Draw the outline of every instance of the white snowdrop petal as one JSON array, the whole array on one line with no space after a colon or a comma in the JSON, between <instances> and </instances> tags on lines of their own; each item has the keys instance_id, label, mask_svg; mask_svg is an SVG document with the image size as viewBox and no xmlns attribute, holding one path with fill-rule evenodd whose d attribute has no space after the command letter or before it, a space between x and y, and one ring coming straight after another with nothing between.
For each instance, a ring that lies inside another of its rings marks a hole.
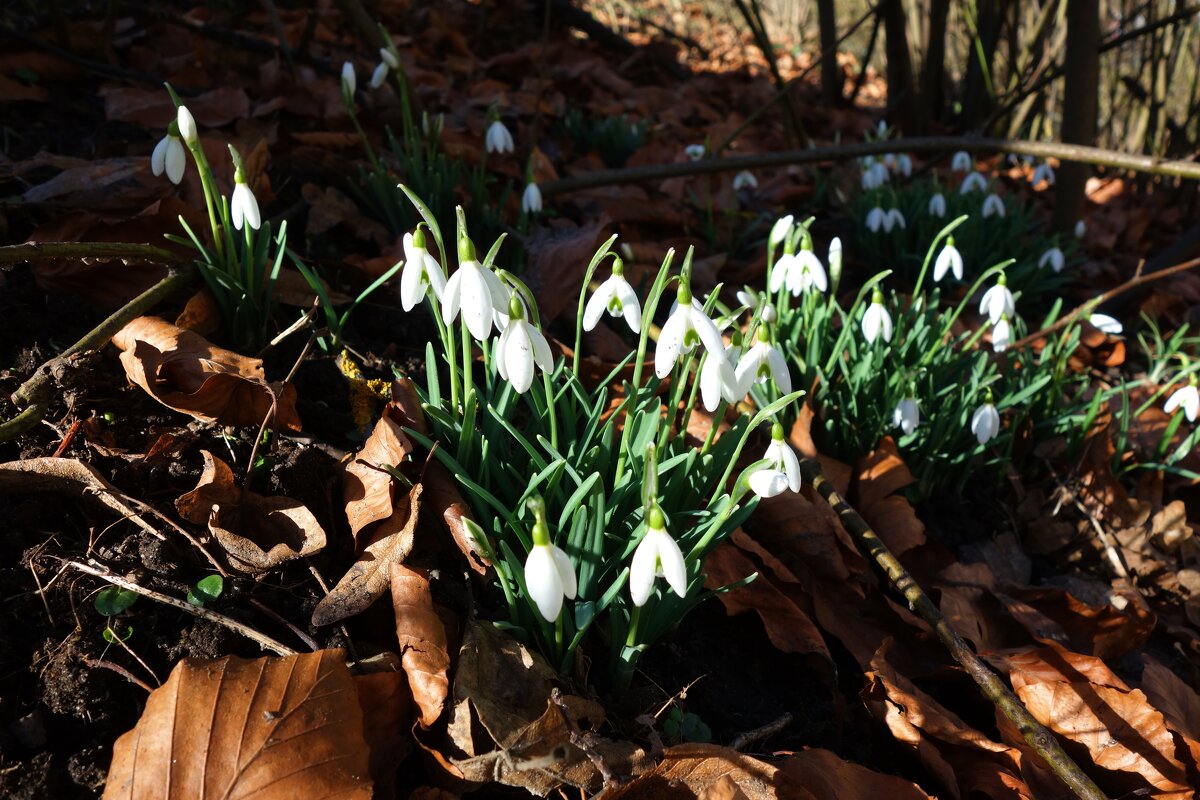
<instances>
[{"instance_id":1,"label":"white snowdrop petal","mask_svg":"<svg viewBox=\"0 0 1200 800\"><path fill-rule=\"evenodd\" d=\"M552 546L550 550L562 587L562 593L568 599L575 599L577 592L577 581L572 561L565 551L556 546Z\"/></svg>"},{"instance_id":2,"label":"white snowdrop petal","mask_svg":"<svg viewBox=\"0 0 1200 800\"><path fill-rule=\"evenodd\" d=\"M688 320L684 309L680 309L671 315L661 330L655 353L655 373L661 379L669 375L675 364L683 347L683 342L687 329Z\"/></svg>"},{"instance_id":3,"label":"white snowdrop petal","mask_svg":"<svg viewBox=\"0 0 1200 800\"><path fill-rule=\"evenodd\" d=\"M680 597L686 597L688 581L685 560L680 548L673 538L667 532L657 532L657 548L658 560L661 565L663 575L671 588Z\"/></svg>"},{"instance_id":4,"label":"white snowdrop petal","mask_svg":"<svg viewBox=\"0 0 1200 800\"><path fill-rule=\"evenodd\" d=\"M648 531L634 552L630 567L629 587L632 601L638 607L645 605L653 589L653 584L656 576L658 555L654 531Z\"/></svg>"},{"instance_id":5,"label":"white snowdrop petal","mask_svg":"<svg viewBox=\"0 0 1200 800\"><path fill-rule=\"evenodd\" d=\"M530 597L546 620L552 622L558 618L563 602L564 588L556 566L554 557L548 546L534 546L530 552L525 565L525 576L526 586Z\"/></svg>"},{"instance_id":6,"label":"white snowdrop petal","mask_svg":"<svg viewBox=\"0 0 1200 800\"><path fill-rule=\"evenodd\" d=\"M157 177L162 175L165 169L166 155L169 142L170 136L164 136L156 145L152 152L151 161L152 174Z\"/></svg>"}]
</instances>

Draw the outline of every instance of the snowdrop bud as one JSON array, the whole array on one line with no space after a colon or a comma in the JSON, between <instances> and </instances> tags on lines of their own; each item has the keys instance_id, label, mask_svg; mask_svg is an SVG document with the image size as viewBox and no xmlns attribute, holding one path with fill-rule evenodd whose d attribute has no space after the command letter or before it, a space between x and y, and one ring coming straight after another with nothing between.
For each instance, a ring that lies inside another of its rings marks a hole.
<instances>
[{"instance_id":1,"label":"snowdrop bud","mask_svg":"<svg viewBox=\"0 0 1200 800\"><path fill-rule=\"evenodd\" d=\"M893 425L901 429L905 435L910 435L919 427L920 415L917 401L910 396L903 399L895 408L893 414Z\"/></svg>"},{"instance_id":2,"label":"snowdrop bud","mask_svg":"<svg viewBox=\"0 0 1200 800\"><path fill-rule=\"evenodd\" d=\"M732 182L732 187L734 191L738 191L742 189L755 189L759 186L756 177L749 170L742 170L735 175Z\"/></svg>"},{"instance_id":3,"label":"snowdrop bud","mask_svg":"<svg viewBox=\"0 0 1200 800\"><path fill-rule=\"evenodd\" d=\"M737 291L736 297L740 305L752 310L758 305L758 297L756 293L747 286L742 289Z\"/></svg>"},{"instance_id":4,"label":"snowdrop bud","mask_svg":"<svg viewBox=\"0 0 1200 800\"><path fill-rule=\"evenodd\" d=\"M769 245L773 247L781 243L789 236L792 228L794 219L793 215L790 214L778 219L774 224L769 234L768 241Z\"/></svg>"},{"instance_id":5,"label":"snowdrop bud","mask_svg":"<svg viewBox=\"0 0 1200 800\"><path fill-rule=\"evenodd\" d=\"M188 144L195 144L198 138L198 133L196 123L193 116L186 106L181 105L178 109L177 116L177 123L180 137Z\"/></svg>"},{"instance_id":6,"label":"snowdrop bud","mask_svg":"<svg viewBox=\"0 0 1200 800\"><path fill-rule=\"evenodd\" d=\"M1123 332L1123 326L1121 322L1113 317L1102 313L1092 313L1089 318L1089 322L1095 327L1106 334L1111 335L1121 335Z\"/></svg>"},{"instance_id":7,"label":"snowdrop bud","mask_svg":"<svg viewBox=\"0 0 1200 800\"><path fill-rule=\"evenodd\" d=\"M971 420L970 428L980 445L985 444L998 434L1000 427L1000 418L997 410L989 396L989 401L979 407L974 413Z\"/></svg>"},{"instance_id":8,"label":"snowdrop bud","mask_svg":"<svg viewBox=\"0 0 1200 800\"><path fill-rule=\"evenodd\" d=\"M370 80L369 84L372 89L377 89L383 84L387 77L390 68L386 62L381 62L375 69Z\"/></svg>"},{"instance_id":9,"label":"snowdrop bud","mask_svg":"<svg viewBox=\"0 0 1200 800\"><path fill-rule=\"evenodd\" d=\"M399 69L399 61L395 54L387 47L381 47L379 52L382 62L392 69Z\"/></svg>"},{"instance_id":10,"label":"snowdrop bud","mask_svg":"<svg viewBox=\"0 0 1200 800\"><path fill-rule=\"evenodd\" d=\"M774 323L777 319L777 313L775 307L769 303L768 303L763 306L761 314L761 318L764 322L769 324Z\"/></svg>"},{"instance_id":11,"label":"snowdrop bud","mask_svg":"<svg viewBox=\"0 0 1200 800\"><path fill-rule=\"evenodd\" d=\"M843 262L843 248L840 237L835 237L831 240L827 256L829 271L829 278L835 293L840 280Z\"/></svg>"},{"instance_id":12,"label":"snowdrop bud","mask_svg":"<svg viewBox=\"0 0 1200 800\"><path fill-rule=\"evenodd\" d=\"M540 213L542 209L542 195L536 182L529 182L525 188L522 199L522 210L526 213Z\"/></svg>"},{"instance_id":13,"label":"snowdrop bud","mask_svg":"<svg viewBox=\"0 0 1200 800\"><path fill-rule=\"evenodd\" d=\"M938 193L931 196L928 206L928 210L931 215L940 218L944 218L946 214L946 203L945 198L942 193Z\"/></svg>"},{"instance_id":14,"label":"snowdrop bud","mask_svg":"<svg viewBox=\"0 0 1200 800\"><path fill-rule=\"evenodd\" d=\"M1059 273L1063 270L1065 263L1065 257L1063 251L1057 247L1050 247L1040 258L1038 262L1038 267L1043 268L1049 264L1055 273Z\"/></svg>"},{"instance_id":15,"label":"snowdrop bud","mask_svg":"<svg viewBox=\"0 0 1200 800\"><path fill-rule=\"evenodd\" d=\"M356 90L356 74L354 66L351 61L346 61L343 65L341 73L341 83L343 92L349 96L353 96Z\"/></svg>"},{"instance_id":16,"label":"snowdrop bud","mask_svg":"<svg viewBox=\"0 0 1200 800\"><path fill-rule=\"evenodd\" d=\"M1074 234L1077 239L1082 239L1086 235L1087 229L1086 223L1081 219L1074 225Z\"/></svg>"}]
</instances>

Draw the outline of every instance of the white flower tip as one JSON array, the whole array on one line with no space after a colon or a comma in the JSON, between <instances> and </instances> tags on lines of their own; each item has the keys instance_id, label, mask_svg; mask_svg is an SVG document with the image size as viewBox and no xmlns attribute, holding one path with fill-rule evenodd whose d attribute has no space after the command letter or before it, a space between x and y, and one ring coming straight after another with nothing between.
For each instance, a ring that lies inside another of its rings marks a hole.
<instances>
[{"instance_id":1,"label":"white flower tip","mask_svg":"<svg viewBox=\"0 0 1200 800\"><path fill-rule=\"evenodd\" d=\"M180 105L177 112L177 124L182 140L190 144L196 142L198 137L197 125L193 116L186 106Z\"/></svg>"}]
</instances>

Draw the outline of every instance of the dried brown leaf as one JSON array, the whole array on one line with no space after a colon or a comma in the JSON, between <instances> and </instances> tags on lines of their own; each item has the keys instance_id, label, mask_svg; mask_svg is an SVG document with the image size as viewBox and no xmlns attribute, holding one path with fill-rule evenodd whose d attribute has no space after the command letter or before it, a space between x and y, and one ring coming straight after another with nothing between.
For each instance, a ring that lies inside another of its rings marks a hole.
<instances>
[{"instance_id":1,"label":"dried brown leaf","mask_svg":"<svg viewBox=\"0 0 1200 800\"><path fill-rule=\"evenodd\" d=\"M448 672L450 664L447 637L444 625L434 609L428 580L420 571L398 563L392 563L390 584L402 662L414 700L419 710L418 720L424 728L431 726L442 714L449 688Z\"/></svg>"},{"instance_id":2,"label":"dried brown leaf","mask_svg":"<svg viewBox=\"0 0 1200 800\"><path fill-rule=\"evenodd\" d=\"M394 517L397 505L394 501L395 480L388 469L400 466L413 449L412 444L397 422L385 411L362 448L345 467L342 484L345 507L351 530L357 539L362 531L371 524Z\"/></svg>"},{"instance_id":3,"label":"dried brown leaf","mask_svg":"<svg viewBox=\"0 0 1200 800\"><path fill-rule=\"evenodd\" d=\"M263 496L236 486L232 472L227 464L207 450L201 450L205 461L203 471L196 488L176 500L176 507L181 516L194 523L206 523L214 537L230 557L232 565L246 572L259 572L271 569L287 561L319 552L326 544L325 532L311 512L298 501L282 496Z\"/></svg>"},{"instance_id":4,"label":"dried brown leaf","mask_svg":"<svg viewBox=\"0 0 1200 800\"><path fill-rule=\"evenodd\" d=\"M1200 741L1200 695L1177 675L1149 654L1142 654L1144 668L1142 676L1141 687L1154 706L1162 712L1168 724L1180 733L1194 740Z\"/></svg>"},{"instance_id":5,"label":"dried brown leaf","mask_svg":"<svg viewBox=\"0 0 1200 800\"><path fill-rule=\"evenodd\" d=\"M313 611L312 619L313 625L329 625L362 612L387 592L390 581L390 566L404 562L412 550L416 525L419 517L420 499L423 487L419 482L409 492L403 502L397 504L390 518L372 527L370 537L356 561L338 583L320 602Z\"/></svg>"},{"instance_id":6,"label":"dried brown leaf","mask_svg":"<svg viewBox=\"0 0 1200 800\"><path fill-rule=\"evenodd\" d=\"M122 351L120 359L128 378L165 406L205 421L228 425L259 426L269 414L274 414L275 425L292 430L300 430L300 421L295 408L294 386L266 382L261 359L246 357L215 346L194 332L185 330L155 317L138 317L117 332L112 341Z\"/></svg>"},{"instance_id":7,"label":"dried brown leaf","mask_svg":"<svg viewBox=\"0 0 1200 800\"><path fill-rule=\"evenodd\" d=\"M408 731L412 724L412 698L403 672L386 671L354 676L358 701L362 710L364 737L370 749L369 771L374 785L374 800L384 800L395 795L396 769L412 749Z\"/></svg>"},{"instance_id":8,"label":"dried brown leaf","mask_svg":"<svg viewBox=\"0 0 1200 800\"><path fill-rule=\"evenodd\" d=\"M431 461L426 468L423 479L426 490L426 504L440 514L456 545L466 558L471 569L481 575L486 575L491 563L480 551L477 543L464 523L464 519L473 520L472 512L456 486L453 477L439 462Z\"/></svg>"},{"instance_id":9,"label":"dried brown leaf","mask_svg":"<svg viewBox=\"0 0 1200 800\"><path fill-rule=\"evenodd\" d=\"M668 748L659 764L622 786L607 790L599 797L605 800L659 800L692 800L696 798L728 798L743 797L749 800L814 800L814 796L777 767L726 747L710 744L684 744Z\"/></svg>"},{"instance_id":10,"label":"dried brown leaf","mask_svg":"<svg viewBox=\"0 0 1200 800\"><path fill-rule=\"evenodd\" d=\"M857 463L857 477L849 497L851 503L878 534L895 556L900 557L906 552L927 543L924 528L908 500L896 493L915 482L914 477L903 462L891 437L885 437L876 450Z\"/></svg>"},{"instance_id":11,"label":"dried brown leaf","mask_svg":"<svg viewBox=\"0 0 1200 800\"><path fill-rule=\"evenodd\" d=\"M814 748L790 754L786 759L778 764L779 768L797 784L805 787L818 800L878 800L883 797L889 800L930 800L930 796L913 783L898 777L879 773L860 765L845 761L829 750Z\"/></svg>"},{"instance_id":12,"label":"dried brown leaf","mask_svg":"<svg viewBox=\"0 0 1200 800\"><path fill-rule=\"evenodd\" d=\"M321 797L369 800L372 796L362 711L357 701L355 684L338 649L286 657L249 660L231 657L213 661L181 660L164 685L152 693L135 728L117 739L104 793L105 800L175 798L190 800L254 798L258 800L290 800Z\"/></svg>"}]
</instances>

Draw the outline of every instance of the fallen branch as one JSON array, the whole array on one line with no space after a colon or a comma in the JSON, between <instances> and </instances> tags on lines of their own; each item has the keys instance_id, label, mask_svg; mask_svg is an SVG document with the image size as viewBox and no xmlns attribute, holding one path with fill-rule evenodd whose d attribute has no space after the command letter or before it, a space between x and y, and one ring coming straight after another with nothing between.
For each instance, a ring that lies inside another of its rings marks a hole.
<instances>
[{"instance_id":1,"label":"fallen branch","mask_svg":"<svg viewBox=\"0 0 1200 800\"><path fill-rule=\"evenodd\" d=\"M819 463L813 459L801 458L800 463L803 476L838 515L843 525L885 573L910 606L933 630L952 656L975 681L984 695L1014 724L1025 740L1069 788L1082 800L1107 800L1106 796L1063 749L1053 733L1036 720L1007 686L975 653L966 642L949 624L938 608L861 516L836 491L823 474Z\"/></svg>"},{"instance_id":2,"label":"fallen branch","mask_svg":"<svg viewBox=\"0 0 1200 800\"><path fill-rule=\"evenodd\" d=\"M1084 163L1131 171L1200 180L1200 163L1192 161L1166 160L1085 146L1048 142L950 136L935 136L853 143L741 156L597 171L546 182L539 186L543 195L548 196L602 186L662 180L669 178L833 161L846 161L868 156L899 152L924 153L946 153L958 150L1008 153Z\"/></svg>"},{"instance_id":3,"label":"fallen branch","mask_svg":"<svg viewBox=\"0 0 1200 800\"><path fill-rule=\"evenodd\" d=\"M111 315L56 357L43 364L13 393L11 400L21 411L17 416L0 423L0 441L6 441L16 437L40 421L48 410L56 375L64 368L69 368L71 359L78 354L100 348L131 320L143 314L163 299L189 283L193 274L189 264L171 251L145 244L103 243L35 243L0 247L0 264L64 257L98 259L141 259L166 265L170 269L166 276Z\"/></svg>"}]
</instances>

